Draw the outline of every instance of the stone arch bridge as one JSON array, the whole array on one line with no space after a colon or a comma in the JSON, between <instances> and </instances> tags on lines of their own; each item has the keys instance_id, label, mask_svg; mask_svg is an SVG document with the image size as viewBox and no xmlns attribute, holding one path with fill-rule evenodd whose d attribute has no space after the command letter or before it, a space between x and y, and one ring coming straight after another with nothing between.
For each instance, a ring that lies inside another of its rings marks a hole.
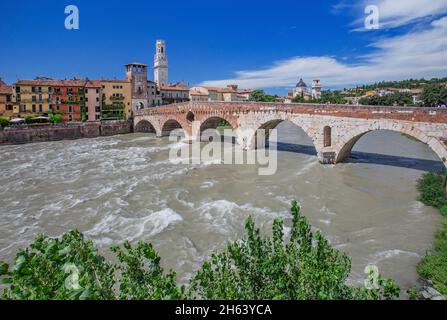
<instances>
[{"instance_id":1,"label":"stone arch bridge","mask_svg":"<svg viewBox=\"0 0 447 320\"><path fill-rule=\"evenodd\" d=\"M187 102L165 106L141 110L134 113L134 128L136 132L152 132L159 136L165 136L175 129L182 129L187 140L198 140L205 129L216 128L225 119L235 130L237 142L245 149L252 149L258 146L256 129L266 129L267 133L283 121L290 121L302 128L312 140L316 149L319 161L324 164L332 164L340 162L347 158L356 142L366 133L376 130L389 130L399 132L413 137L430 146L447 167L447 108L388 107L340 105L259 103L254 102Z\"/></svg>"}]
</instances>

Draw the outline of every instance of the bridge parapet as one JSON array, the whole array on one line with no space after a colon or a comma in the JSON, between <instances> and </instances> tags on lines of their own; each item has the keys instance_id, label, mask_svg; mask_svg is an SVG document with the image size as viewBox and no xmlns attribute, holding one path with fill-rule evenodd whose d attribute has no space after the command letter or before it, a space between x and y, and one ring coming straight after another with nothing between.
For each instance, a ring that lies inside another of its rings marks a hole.
<instances>
[{"instance_id":1,"label":"bridge parapet","mask_svg":"<svg viewBox=\"0 0 447 320\"><path fill-rule=\"evenodd\" d=\"M443 123L447 123L447 108L404 107L394 106L375 106L353 105L317 104L294 104L272 103L248 102L182 102L184 103L173 104L160 107L144 109L136 112L134 116L139 117L146 115L182 113L191 111L194 112L225 112L236 113L259 112L278 112L298 114L319 115L326 115L342 117L370 119L388 119L405 120L421 122Z\"/></svg>"}]
</instances>

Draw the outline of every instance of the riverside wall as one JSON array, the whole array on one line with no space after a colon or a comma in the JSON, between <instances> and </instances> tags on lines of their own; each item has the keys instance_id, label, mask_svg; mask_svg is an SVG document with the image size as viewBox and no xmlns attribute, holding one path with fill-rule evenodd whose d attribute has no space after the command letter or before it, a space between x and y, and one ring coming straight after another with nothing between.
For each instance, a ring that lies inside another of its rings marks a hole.
<instances>
[{"instance_id":1,"label":"riverside wall","mask_svg":"<svg viewBox=\"0 0 447 320\"><path fill-rule=\"evenodd\" d=\"M80 139L85 138L93 138L103 136L108 136L131 133L133 132L133 123L130 119L129 121L108 121L77 124L70 124L39 127L23 127L11 128L0 130L0 144L20 144L38 142Z\"/></svg>"}]
</instances>

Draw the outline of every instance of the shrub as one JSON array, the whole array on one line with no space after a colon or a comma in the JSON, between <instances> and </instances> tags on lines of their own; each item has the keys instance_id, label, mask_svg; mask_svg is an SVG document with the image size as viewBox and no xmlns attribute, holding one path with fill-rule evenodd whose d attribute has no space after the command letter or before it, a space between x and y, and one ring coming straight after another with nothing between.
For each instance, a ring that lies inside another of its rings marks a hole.
<instances>
[{"instance_id":1,"label":"shrub","mask_svg":"<svg viewBox=\"0 0 447 320\"><path fill-rule=\"evenodd\" d=\"M239 300L256 299L391 299L399 296L400 290L392 280L371 276L368 283L376 285L371 288L348 286L346 281L351 269L351 262L347 255L331 247L326 239L319 232L313 233L307 219L300 214L296 201L292 206L292 227L289 241L285 242L283 221L279 219L274 221L272 237L262 235L250 217L246 223L246 237L242 240L229 243L223 252L214 254L210 261L206 261L192 279L187 287L177 285L174 272L165 273L160 265L160 258L151 245L140 241L134 248L127 242L121 247L114 246L111 250L116 254L118 264L113 264L106 261L98 252L91 241L85 240L78 231L70 231L60 239L54 239L41 235L26 249L18 251L12 269L5 263L0 264L0 282L6 285L2 299L155 299L235 299Z\"/></svg>"},{"instance_id":2,"label":"shrub","mask_svg":"<svg viewBox=\"0 0 447 320\"><path fill-rule=\"evenodd\" d=\"M420 199L424 204L438 208L442 208L443 206L447 205L447 201L445 191L445 176L441 174L435 173L430 172L423 175L421 179L418 183L418 189L420 193Z\"/></svg>"},{"instance_id":3,"label":"shrub","mask_svg":"<svg viewBox=\"0 0 447 320\"><path fill-rule=\"evenodd\" d=\"M9 119L5 117L0 117L0 127L3 128L9 126Z\"/></svg>"}]
</instances>

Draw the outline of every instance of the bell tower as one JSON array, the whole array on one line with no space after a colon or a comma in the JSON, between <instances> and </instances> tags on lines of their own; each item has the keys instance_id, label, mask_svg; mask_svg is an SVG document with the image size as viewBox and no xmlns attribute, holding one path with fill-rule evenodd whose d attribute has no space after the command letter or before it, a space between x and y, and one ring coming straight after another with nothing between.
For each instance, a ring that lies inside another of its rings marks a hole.
<instances>
[{"instance_id":1,"label":"bell tower","mask_svg":"<svg viewBox=\"0 0 447 320\"><path fill-rule=\"evenodd\" d=\"M154 82L156 82L158 86L163 86L168 85L168 61L166 51L166 44L164 40L156 40L156 52L154 60Z\"/></svg>"}]
</instances>

